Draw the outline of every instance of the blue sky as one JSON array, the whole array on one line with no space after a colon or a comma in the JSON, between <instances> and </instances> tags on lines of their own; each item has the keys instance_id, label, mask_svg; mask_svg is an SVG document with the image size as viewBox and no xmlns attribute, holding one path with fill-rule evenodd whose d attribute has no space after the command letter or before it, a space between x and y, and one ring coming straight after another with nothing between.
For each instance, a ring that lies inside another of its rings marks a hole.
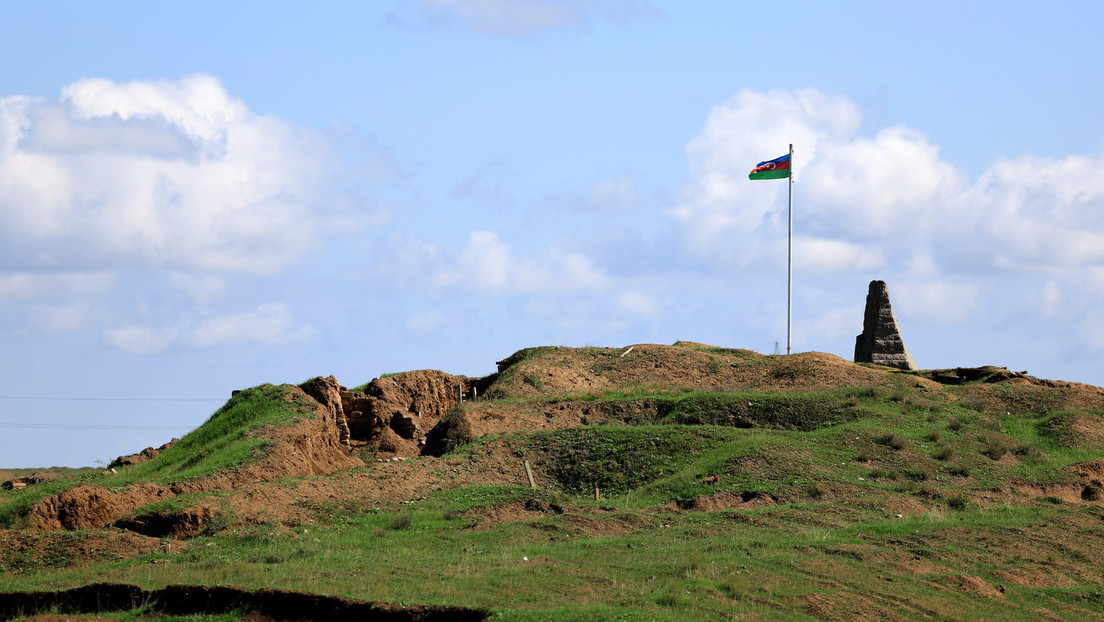
<instances>
[{"instance_id":1,"label":"blue sky","mask_svg":"<svg viewBox=\"0 0 1104 622\"><path fill-rule=\"evenodd\" d=\"M786 3L675 2L634 0L383 0L376 2L192 2L183 11L168 3L3 2L0 27L0 314L0 466L89 465L166 441L200 424L238 388L332 374L349 387L387 372L425 368L482 376L518 348L540 345L610 346L690 340L769 353L786 340L786 183L746 180L750 168L795 146L794 349L851 356L869 280L886 280L909 348L921 368L995 364L1049 378L1104 384L1104 142L1102 10L1097 2Z\"/></svg>"}]
</instances>

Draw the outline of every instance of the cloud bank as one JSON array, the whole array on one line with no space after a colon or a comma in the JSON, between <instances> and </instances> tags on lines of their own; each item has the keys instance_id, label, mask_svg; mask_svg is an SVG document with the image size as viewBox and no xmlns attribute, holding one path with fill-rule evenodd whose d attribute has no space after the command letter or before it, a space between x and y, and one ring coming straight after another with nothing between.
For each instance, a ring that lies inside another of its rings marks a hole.
<instances>
[{"instance_id":1,"label":"cloud bank","mask_svg":"<svg viewBox=\"0 0 1104 622\"><path fill-rule=\"evenodd\" d=\"M261 273L277 271L311 251L327 231L357 224L358 217L335 192L342 169L334 141L326 135L252 112L243 101L229 95L214 77L194 74L177 81L140 81L122 83L90 78L65 86L58 101L17 96L0 98L0 267L61 270L77 268L165 269Z\"/></svg>"},{"instance_id":2,"label":"cloud bank","mask_svg":"<svg viewBox=\"0 0 1104 622\"><path fill-rule=\"evenodd\" d=\"M298 343L318 334L311 324L295 320L292 308L281 302L250 303L223 299L227 293L248 285L249 277L278 274L320 250L324 241L337 231L356 230L381 221L379 207L372 205L372 189L395 177L397 168L390 151L344 127L319 132L252 111L242 99L230 95L215 77L199 74L175 80L119 82L85 78L63 88L57 101L16 95L0 99L0 299L23 302L29 325L44 333L63 333L102 326L105 341L128 352L150 353L176 346L203 348L229 343ZM164 315L154 327L139 323L152 306Z\"/></svg>"},{"instance_id":3,"label":"cloud bank","mask_svg":"<svg viewBox=\"0 0 1104 622\"><path fill-rule=\"evenodd\" d=\"M284 288L285 301L261 289L284 274L304 278L308 256L332 268L354 259L370 267L371 289L403 296L401 326L425 338L453 323L438 307L442 295L496 329L538 323L563 339L633 341L682 326L704 327L736 342L777 338L786 251L786 182L747 180L751 166L795 148L794 262L800 347L835 350L861 327L861 299L867 279L889 280L899 315L932 327L953 327L999 308L1006 326L1053 323L1055 339L1104 351L1100 310L1104 302L1104 156L1002 157L974 180L945 158L924 133L902 126L865 129L863 110L853 99L813 89L738 92L712 108L700 130L685 143L687 174L682 187L644 194L645 183L627 174L585 179L552 195L535 196L513 185L509 162L494 161L449 186L421 191L405 231L370 203L395 181L397 168L390 151L348 129L326 133L255 113L211 76L195 75L172 81L80 80L64 88L57 100L13 96L0 99L0 299L23 308L27 326L46 334L96 329L111 346L136 354L246 343L277 345L308 343L324 334L308 305L285 292L313 287L304 280ZM342 232L385 222L389 233L355 245L334 243ZM484 222L506 202L512 218L499 218L493 231ZM717 327L717 318L735 315L741 321ZM471 5L493 13L494 3Z\"/></svg>"},{"instance_id":4,"label":"cloud bank","mask_svg":"<svg viewBox=\"0 0 1104 622\"><path fill-rule=\"evenodd\" d=\"M756 162L785 154L790 143L795 145L794 224L794 269L809 297L823 300L844 282L881 277L896 286L898 306L915 318L935 322L964 321L994 311L1028 320L1071 322L1077 333L1066 338L1099 344L1093 318L1104 299L1085 277L1104 268L1104 162L1102 154L1044 158L1026 155L999 159L973 181L946 159L921 131L899 126L882 128L869 135L861 133L863 110L849 98L812 89L760 92L743 90L712 109L703 128L686 146L690 175L679 200L666 211L682 249L677 253L698 271L726 273L779 269L785 260L786 181L749 181L746 174ZM827 305L817 313L829 317L838 310ZM1049 299L1044 316L1037 301Z\"/></svg>"}]
</instances>

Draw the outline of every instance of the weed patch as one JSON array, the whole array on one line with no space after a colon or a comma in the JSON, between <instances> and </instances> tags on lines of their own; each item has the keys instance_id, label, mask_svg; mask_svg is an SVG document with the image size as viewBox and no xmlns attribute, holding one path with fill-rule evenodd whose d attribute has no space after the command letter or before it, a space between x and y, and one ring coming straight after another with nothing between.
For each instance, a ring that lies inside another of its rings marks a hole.
<instances>
[{"instance_id":1,"label":"weed patch","mask_svg":"<svg viewBox=\"0 0 1104 622\"><path fill-rule=\"evenodd\" d=\"M860 410L849 406L846 398L823 394L797 395L745 393L693 393L672 399L663 399L660 403L660 415L663 422L670 423L698 425L719 425L743 428L761 427L778 429L803 430L807 431L852 420L859 416Z\"/></svg>"}]
</instances>

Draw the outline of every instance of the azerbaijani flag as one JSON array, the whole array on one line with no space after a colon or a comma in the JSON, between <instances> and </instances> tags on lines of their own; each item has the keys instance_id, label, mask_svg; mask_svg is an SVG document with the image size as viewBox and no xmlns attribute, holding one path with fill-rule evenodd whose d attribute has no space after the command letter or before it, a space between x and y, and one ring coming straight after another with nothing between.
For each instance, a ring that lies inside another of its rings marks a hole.
<instances>
[{"instance_id":1,"label":"azerbaijani flag","mask_svg":"<svg viewBox=\"0 0 1104 622\"><path fill-rule=\"evenodd\" d=\"M748 178L751 180L790 178L791 173L791 157L789 154L769 161L760 162L750 173Z\"/></svg>"}]
</instances>

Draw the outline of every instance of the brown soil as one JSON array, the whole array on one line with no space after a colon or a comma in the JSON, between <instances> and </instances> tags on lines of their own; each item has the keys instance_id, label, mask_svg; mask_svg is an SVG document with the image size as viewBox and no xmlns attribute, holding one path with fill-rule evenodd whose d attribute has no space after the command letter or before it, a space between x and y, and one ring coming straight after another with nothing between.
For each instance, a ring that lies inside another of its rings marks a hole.
<instances>
[{"instance_id":1,"label":"brown soil","mask_svg":"<svg viewBox=\"0 0 1104 622\"><path fill-rule=\"evenodd\" d=\"M30 516L30 523L43 530L64 530L93 529L109 525L123 515L141 506L174 496L168 488L156 484L138 483L124 490L115 492L100 486L85 484L63 491L40 502L33 507Z\"/></svg>"},{"instance_id":2,"label":"brown soil","mask_svg":"<svg viewBox=\"0 0 1104 622\"><path fill-rule=\"evenodd\" d=\"M880 369L851 363L831 354L812 352L783 356L764 356L750 351L718 348L691 342L680 342L676 345L638 344L624 348L578 348L556 347L543 348L538 354L517 363L489 389L495 397L534 397L544 395L581 395L634 387L661 387L674 390L737 391L805 391L826 388L885 384L887 373ZM937 388L939 383L917 376L914 380L926 387Z\"/></svg>"},{"instance_id":3,"label":"brown soil","mask_svg":"<svg viewBox=\"0 0 1104 622\"><path fill-rule=\"evenodd\" d=\"M1040 380L1016 373L996 374L997 382L959 386L942 385L926 375L852 363L831 354L813 352L777 357L680 341L674 346L639 344L624 348L540 348L521 352L503 362L501 372L479 380L427 369L374 380L361 391L349 391L331 376L306 383L303 388L285 385L287 399L312 404L317 416L301 418L296 425L260 431L260 435L277 441L258 459L235 470L192 481L167 484L138 483L119 490L84 484L43 500L33 508L28 523L44 531L123 527L138 537L186 539L206 531L217 517L219 526L259 524L301 525L318 515L319 508L397 507L446 488L479 485L527 485L526 475L509 438L481 444L477 470L463 456L433 457L442 450L489 434L604 424L644 422L656 417L655 398L598 402L582 398L611 391L631 392L642 388L676 395L685 390L791 392L865 386L919 405L965 400L973 407L990 412L1027 405L1080 411L1068 424L1080 440L1104 437L1104 419L1088 412L1104 410L1104 390L1091 386ZM1084 481L1042 486L1026 483L973 499L982 506L1018 498L1053 497L1070 502L1104 503L1104 462L1088 462L1071 469ZM761 493L720 490L716 493L672 503L662 512L760 509L789 501ZM471 511L472 520L479 525L539 518L550 510L517 503ZM169 511L141 513L141 507L186 493L223 492L215 499ZM936 503L919 495L897 497L882 505L889 516L924 514ZM570 517L583 531L624 530L621 518L572 510ZM856 502L859 494L843 485L809 492L828 507ZM857 433L856 443L868 445L877 457L893 451L874 442L872 434ZM846 511L826 509L821 518L828 524L848 520ZM740 465L752 473L773 467L766 456L761 463ZM538 486L551 485L537 472ZM1001 460L1019 460L1009 451ZM464 408L455 408L465 394Z\"/></svg>"},{"instance_id":4,"label":"brown soil","mask_svg":"<svg viewBox=\"0 0 1104 622\"><path fill-rule=\"evenodd\" d=\"M951 588L960 590L972 595L978 595L997 600L1004 598L1003 591L994 587L979 577L971 575L954 575L947 578L947 582Z\"/></svg>"},{"instance_id":5,"label":"brown soil","mask_svg":"<svg viewBox=\"0 0 1104 622\"><path fill-rule=\"evenodd\" d=\"M287 399L308 404L318 416L258 433L276 441L260 458L233 471L193 481L164 484L139 483L117 490L85 484L44 500L34 508L28 522L41 530L0 531L0 570L30 570L108 561L190 546L187 538L228 527L262 524L273 531L300 533L332 512L401 511L440 490L475 485L527 485L519 441L503 436L441 458L442 449L490 434L592 425L641 423L655 419L657 398L597 402L586 397L609 392L676 395L688 390L782 392L861 387L909 406L904 414L924 417L926 406L958 402L981 421L1006 412L1025 413L1050 426L1061 442L1074 447L1104 448L1104 389L1037 379L1022 373L987 369L988 382L958 385L937 383L932 372L912 373L852 363L829 354L809 353L780 357L682 342L674 346L640 344L624 348L537 348L507 359L499 373L479 380L426 369L374 380L361 391L349 391L331 376L286 389ZM1080 590L1101 585L1098 566L1088 561L1104 557L1098 534L1104 495L1104 459L1074 464L1054 482L1007 482L990 490L965 487L972 506L991 508L1017 503L1069 505L1075 511L1029 528L966 529L952 520L943 481L968 482L970 478L948 480L944 464L927 455L908 459L935 475L915 484L902 478L875 488L824 476L825 465L810 466L798 475L812 482L776 495L731 487L730 471L721 471L715 492L636 512L567 501L535 490L531 498L469 509L458 528L480 530L518 522L538 532L551 526L574 537L602 538L707 518L717 529L792 526L826 531L849 528L858 513L883 512L887 520L928 515L942 527L902 535L862 536L854 543L813 542L799 551L810 557L793 568L818 590L767 599L751 588L741 596L764 607L828 620L946 619L949 612L921 598L901 597L890 582L913 579L925 590L977 599L1002 608L1005 588ZM176 610L166 604L161 614L211 613L247 604L258 622L290 616L300 607L354 618L375 605L313 595L177 586L153 600L186 603ZM800 449L788 448L784 454L766 450L728 465L756 479L778 476L787 461L804 463ZM894 449L878 441L878 430L857 430L852 450L870 454L868 468L891 467L917 448ZM69 620L89 593L69 591L63 596L19 596L57 606L57 597L71 604L37 619ZM96 595L98 602L151 597L154 593L118 585ZM207 493L191 504L157 512L144 506L186 493ZM539 568L543 572L567 565L561 560L540 557L501 564ZM538 451L523 454L534 465L538 487L550 487ZM1007 469L1029 458L1010 451L985 465ZM447 614L427 607L404 619L449 619ZM1059 606L1088 618L1093 613L1066 603ZM456 610L477 620L484 613ZM1039 619L1055 619L1049 611L1038 611ZM844 454L840 467L857 464Z\"/></svg>"},{"instance_id":6,"label":"brown soil","mask_svg":"<svg viewBox=\"0 0 1104 622\"><path fill-rule=\"evenodd\" d=\"M188 547L187 542L163 542L159 539L140 535L129 531L108 528L74 533L61 531L46 533L38 533L22 530L0 531L0 567L12 570L23 570L50 567L65 567L76 566L89 562L106 562L130 558L155 552L180 552Z\"/></svg>"}]
</instances>

